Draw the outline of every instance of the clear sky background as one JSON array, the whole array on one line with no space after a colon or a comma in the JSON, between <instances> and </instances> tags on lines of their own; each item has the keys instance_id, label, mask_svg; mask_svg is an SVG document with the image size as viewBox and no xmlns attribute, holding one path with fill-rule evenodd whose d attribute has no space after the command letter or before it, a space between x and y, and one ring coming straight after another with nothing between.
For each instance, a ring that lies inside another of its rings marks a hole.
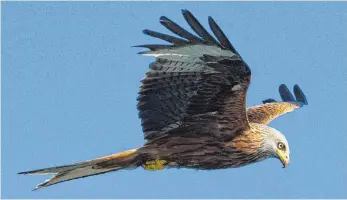
<instances>
[{"instance_id":1,"label":"clear sky background","mask_svg":"<svg viewBox=\"0 0 347 200\"><path fill-rule=\"evenodd\" d=\"M9 198L304 198L347 198L347 90L347 3L322 3L284 2L280 3L248 2L193 2L157 3L143 2L61 2L57 3L39 2L2 2L2 198ZM248 106L259 104L263 99L271 97L279 99L278 86L283 82L291 88L295 83L299 84L306 94L309 102L308 106L273 121L270 125L283 132L289 141L291 150L291 165L284 170L279 160L271 159L241 168L210 171L199 171L188 169L174 169L152 172L139 169L127 171L120 171L63 183L32 192L32 188L50 176L19 176L18 172L82 161L141 146L144 142L136 107L136 98L139 85L153 58L135 54L142 49L129 48L133 45L161 42L143 35L141 31L146 28L169 33L157 21L163 14L187 28L180 9L188 8L206 27L209 14L214 18L252 69L253 80L248 93Z\"/></svg>"}]
</instances>

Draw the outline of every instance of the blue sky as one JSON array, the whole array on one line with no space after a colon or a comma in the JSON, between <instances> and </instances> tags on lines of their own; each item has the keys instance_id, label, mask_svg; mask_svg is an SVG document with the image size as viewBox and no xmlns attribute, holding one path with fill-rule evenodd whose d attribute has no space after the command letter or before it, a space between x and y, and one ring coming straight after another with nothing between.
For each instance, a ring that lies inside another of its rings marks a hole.
<instances>
[{"instance_id":1,"label":"blue sky","mask_svg":"<svg viewBox=\"0 0 347 200\"><path fill-rule=\"evenodd\" d=\"M9 198L303 198L347 198L347 126L346 122L347 82L347 3L301 2L266 3L262 2L177 2L173 3L153 2L62 2L58 3L38 2L2 2L2 198ZM129 46L159 42L142 34L142 30L147 28L168 33L158 22L160 16L165 15L187 28L179 10L187 7L206 27L209 14L215 19L252 69L253 80L248 93L248 106L259 104L263 99L271 97L279 99L278 86L283 82L291 88L295 83L299 84L306 94L309 102L308 106L277 119L269 124L285 134L291 146L291 165L284 170L278 160L271 159L241 168L210 171L200 171L185 169L174 169L152 172L141 169L122 171L67 182L33 192L32 188L50 176L18 176L17 172L87 160L140 146L144 142L136 108L136 98L139 85L153 58L136 55L141 50Z\"/></svg>"}]
</instances>

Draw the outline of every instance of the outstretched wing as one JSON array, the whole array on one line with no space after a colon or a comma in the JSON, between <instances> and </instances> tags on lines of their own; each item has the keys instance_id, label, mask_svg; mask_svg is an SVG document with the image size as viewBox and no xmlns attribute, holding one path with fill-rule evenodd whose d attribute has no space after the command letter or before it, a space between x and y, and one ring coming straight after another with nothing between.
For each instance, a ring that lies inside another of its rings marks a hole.
<instances>
[{"instance_id":1,"label":"outstretched wing","mask_svg":"<svg viewBox=\"0 0 347 200\"><path fill-rule=\"evenodd\" d=\"M209 25L216 38L210 35L189 11L182 10L183 15L187 22L198 36L192 34L181 27L166 17L160 17L160 23L169 30L179 37L175 37L149 30L143 30L144 34L167 41L171 45L139 45L150 50L139 54L157 57L156 61L150 64L150 70L143 79L138 98L138 103L139 117L141 118L145 139L151 139L168 132L176 128L181 127L187 117L209 113L218 112L219 119L214 123L220 123L219 127L224 130L229 129L242 130L248 128L248 123L245 105L245 98L251 77L251 71L247 65L236 51L214 20L210 16L208 20Z\"/></svg>"},{"instance_id":2,"label":"outstretched wing","mask_svg":"<svg viewBox=\"0 0 347 200\"><path fill-rule=\"evenodd\" d=\"M294 85L294 92L295 98L289 90L286 85L282 84L279 88L279 92L281 97L283 101L279 102L273 99L267 99L262 102L265 104L254 106L247 108L247 112L248 118L250 122L255 123L267 124L279 116L295 110L296 109L308 104L307 100L304 94L298 85Z\"/></svg>"}]
</instances>

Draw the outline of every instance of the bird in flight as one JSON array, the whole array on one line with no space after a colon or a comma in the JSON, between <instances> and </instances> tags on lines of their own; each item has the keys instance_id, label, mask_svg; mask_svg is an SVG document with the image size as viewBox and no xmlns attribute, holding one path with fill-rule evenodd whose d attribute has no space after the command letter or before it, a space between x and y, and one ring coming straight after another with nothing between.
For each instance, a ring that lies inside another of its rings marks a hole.
<instances>
[{"instance_id":1,"label":"bird in flight","mask_svg":"<svg viewBox=\"0 0 347 200\"><path fill-rule=\"evenodd\" d=\"M279 131L267 125L271 121L279 116L308 104L304 94L297 84L293 88L294 96L284 84L280 85L279 90L282 100L266 99L263 104L246 108L246 94L251 81L251 70L211 16L207 19L214 37L206 30L188 10L181 10L185 20L196 34L192 34L166 17L160 17L160 23L177 36L173 36L145 29L142 33L171 43L166 45L158 44L138 45L149 49L139 54L156 57L155 61L149 65L150 70L146 73L139 91L137 106L146 142L142 147L83 162L73 164L23 172L18 174L54 174L52 178L38 185L35 189L45 187L62 182L123 169L130 169L142 167L146 170L161 170L167 168L188 168L208 170L240 167L269 158L278 158L286 168L290 161L290 152L289 145L284 135Z\"/></svg>"}]
</instances>

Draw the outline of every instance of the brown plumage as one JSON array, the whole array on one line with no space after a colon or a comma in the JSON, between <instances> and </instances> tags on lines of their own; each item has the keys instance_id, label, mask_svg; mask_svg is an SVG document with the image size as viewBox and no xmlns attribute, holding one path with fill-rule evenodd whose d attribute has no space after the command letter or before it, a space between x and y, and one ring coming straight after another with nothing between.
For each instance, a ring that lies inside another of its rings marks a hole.
<instances>
[{"instance_id":1,"label":"brown plumage","mask_svg":"<svg viewBox=\"0 0 347 200\"><path fill-rule=\"evenodd\" d=\"M294 86L295 98L284 84L280 86L279 91L283 101L279 102L272 99L264 100L264 104L246 109L246 95L251 79L251 70L213 19L209 17L209 25L216 39L206 31L189 11L183 10L183 15L187 22L198 36L188 32L166 17L159 18L161 24L179 37L172 36L149 30L142 31L147 35L167 41L171 45L139 45L150 50L139 54L157 57L154 63L150 63L150 70L143 79L138 98L138 108L143 127L144 137L147 141L142 147L124 152L84 162L69 165L24 172L19 174L55 174L55 176L41 184L37 188L43 187L70 180L117 170L135 168L141 166L148 170L156 170L173 167L182 167L200 169L219 169L233 167L238 167L263 160L270 157L278 157L285 167L289 164L289 146L283 134L267 125L270 121L279 116L307 104L306 97L298 86Z\"/></svg>"},{"instance_id":2,"label":"brown plumage","mask_svg":"<svg viewBox=\"0 0 347 200\"><path fill-rule=\"evenodd\" d=\"M248 116L250 121L255 122L253 123L267 124L279 116L292 111L300 107L300 105L292 103L284 102L275 102L273 103L269 103L262 105L253 106L247 109Z\"/></svg>"}]
</instances>

